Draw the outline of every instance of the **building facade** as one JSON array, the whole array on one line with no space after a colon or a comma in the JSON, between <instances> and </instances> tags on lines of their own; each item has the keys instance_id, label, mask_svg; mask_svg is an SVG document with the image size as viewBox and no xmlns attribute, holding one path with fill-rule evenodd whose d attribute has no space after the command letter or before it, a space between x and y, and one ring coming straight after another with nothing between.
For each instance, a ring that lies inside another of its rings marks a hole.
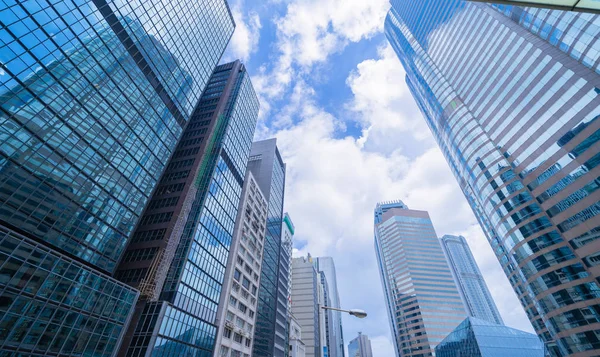
<instances>
[{"instance_id":1,"label":"building facade","mask_svg":"<svg viewBox=\"0 0 600 357\"><path fill-rule=\"evenodd\" d=\"M410 210L402 201L378 203L375 209L375 246L395 349L396 357L423 357L434 356L434 347L466 317L465 308L427 211Z\"/></svg>"},{"instance_id":2,"label":"building facade","mask_svg":"<svg viewBox=\"0 0 600 357\"><path fill-rule=\"evenodd\" d=\"M496 0L495 3L510 5L521 6L544 7L552 9L556 9L566 11L580 11L585 12L600 13L600 2L596 0ZM482 0L470 0L473 1L484 1Z\"/></svg>"},{"instance_id":3,"label":"building facade","mask_svg":"<svg viewBox=\"0 0 600 357\"><path fill-rule=\"evenodd\" d=\"M305 357L306 353L306 348L304 343L302 340L302 334L301 327L298 323L293 314L290 313L289 336L289 357Z\"/></svg>"},{"instance_id":4,"label":"building facade","mask_svg":"<svg viewBox=\"0 0 600 357\"><path fill-rule=\"evenodd\" d=\"M23 355L111 355L118 347L138 296L135 290L111 278L133 232L202 93L233 32L234 23L226 1L152 1L152 6L142 7L136 2L60 1L4 2L1 6L0 52L2 56L0 75L0 202L1 268L5 277L0 283L3 301L10 301L0 321L12 333L0 336L0 349ZM176 31L173 27L191 28L185 32ZM160 31L155 31L163 23L171 24ZM45 305L46 313L36 314ZM181 16L182 8L190 16Z\"/></svg>"},{"instance_id":5,"label":"building facade","mask_svg":"<svg viewBox=\"0 0 600 357\"><path fill-rule=\"evenodd\" d=\"M302 334L302 340L305 346L305 355L308 357L322 357L321 330L321 310L319 307L319 296L322 289L320 282L320 277L313 264L311 255L307 257L292 258L292 313L296 319L301 328Z\"/></svg>"},{"instance_id":6,"label":"building facade","mask_svg":"<svg viewBox=\"0 0 600 357\"><path fill-rule=\"evenodd\" d=\"M218 308L217 319L218 329L214 357L231 357L238 356L249 357L252 353L252 344L256 317L258 289L262 260L264 238L266 229L267 203L251 172L247 171L244 183L241 201L225 273L225 279Z\"/></svg>"},{"instance_id":7,"label":"building facade","mask_svg":"<svg viewBox=\"0 0 600 357\"><path fill-rule=\"evenodd\" d=\"M288 322L287 328L288 328L288 332L286 341L286 345L290 345L290 339L291 333L289 330L291 328L290 324L291 322L290 318L291 306L291 261L293 246L293 238L295 231L293 223L288 213L286 212L283 217L282 232L282 242L281 249L286 250L287 264L288 277L287 278L287 300ZM285 356L289 356L290 351L286 351ZM285 264L285 259L283 263Z\"/></svg>"},{"instance_id":8,"label":"building facade","mask_svg":"<svg viewBox=\"0 0 600 357\"><path fill-rule=\"evenodd\" d=\"M217 311L238 211L247 163L258 115L258 101L245 67L238 61L216 67L207 87L160 182L119 266L117 276L141 291L142 295L136 309L136 321L132 321L119 355L127 357L181 355L190 354L212 356L217 330Z\"/></svg>"},{"instance_id":9,"label":"building facade","mask_svg":"<svg viewBox=\"0 0 600 357\"><path fill-rule=\"evenodd\" d=\"M469 247L465 238L461 236L444 235L440 240L445 255L456 283L468 316L474 317L479 319L486 320L499 325L503 325L503 321L476 262Z\"/></svg>"},{"instance_id":10,"label":"building facade","mask_svg":"<svg viewBox=\"0 0 600 357\"><path fill-rule=\"evenodd\" d=\"M248 165L248 169L252 172L268 202L268 209L267 228L259 291L259 301L253 351L254 355L268 357L282 357L288 353L287 334L288 320L289 268L286 270L288 260L286 250L282 245L283 204L284 200L285 174L285 166L276 145L276 138L253 143Z\"/></svg>"},{"instance_id":11,"label":"building facade","mask_svg":"<svg viewBox=\"0 0 600 357\"><path fill-rule=\"evenodd\" d=\"M600 194L598 180L600 117L600 38L599 15L454 0L444 2L426 1L394 1L385 23L386 36L406 69L408 85L439 145L536 331L543 339L554 356L593 356L600 352L600 289L598 285L600 245Z\"/></svg>"},{"instance_id":12,"label":"building facade","mask_svg":"<svg viewBox=\"0 0 600 357\"><path fill-rule=\"evenodd\" d=\"M546 350L544 345L537 335L472 317L468 317L438 345L436 347L436 357L454 357L458 356L481 357L546 357Z\"/></svg>"},{"instance_id":13,"label":"building facade","mask_svg":"<svg viewBox=\"0 0 600 357\"><path fill-rule=\"evenodd\" d=\"M314 258L316 270L324 275L324 279L327 283L326 295L330 305L326 305L328 306L339 309L341 308L337 284L337 278L335 264L332 257L319 257ZM340 311L328 310L329 312L328 316L327 331L328 349L330 357L345 357L342 324L342 316Z\"/></svg>"},{"instance_id":14,"label":"building facade","mask_svg":"<svg viewBox=\"0 0 600 357\"><path fill-rule=\"evenodd\" d=\"M348 346L348 351L349 357L373 357L372 349L371 347L371 343L367 335L363 335L360 331L358 335L355 339L351 340Z\"/></svg>"}]
</instances>

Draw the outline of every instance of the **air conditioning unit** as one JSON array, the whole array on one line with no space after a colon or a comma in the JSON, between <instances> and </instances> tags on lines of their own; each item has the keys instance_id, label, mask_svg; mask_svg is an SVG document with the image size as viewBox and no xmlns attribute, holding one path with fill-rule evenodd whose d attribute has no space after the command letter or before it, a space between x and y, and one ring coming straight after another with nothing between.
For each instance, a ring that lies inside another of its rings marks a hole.
<instances>
[{"instance_id":1,"label":"air conditioning unit","mask_svg":"<svg viewBox=\"0 0 600 357\"><path fill-rule=\"evenodd\" d=\"M225 323L225 326L232 329L234 328L234 325L232 321L227 320Z\"/></svg>"}]
</instances>

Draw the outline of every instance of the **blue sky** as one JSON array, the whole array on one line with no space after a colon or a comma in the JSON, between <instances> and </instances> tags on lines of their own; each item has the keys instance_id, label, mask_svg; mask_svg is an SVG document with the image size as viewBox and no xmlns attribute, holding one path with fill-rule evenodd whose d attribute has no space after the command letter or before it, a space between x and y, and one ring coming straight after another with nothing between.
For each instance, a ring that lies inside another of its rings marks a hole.
<instances>
[{"instance_id":1,"label":"blue sky","mask_svg":"<svg viewBox=\"0 0 600 357\"><path fill-rule=\"evenodd\" d=\"M332 256L336 263L341 304L347 308L363 308L370 316L361 320L344 316L345 345L361 331L371 338L375 357L394 356L373 245L373 208L378 201L401 199L411 208L429 211L438 235L462 233L468 240L506 324L513 327L533 331L509 284L409 92L404 80L404 70L383 35L383 21L389 6L386 0L231 0L230 4L237 24L236 31L223 61L239 58L246 64L261 103L261 109L256 138L277 137L279 147L287 167L285 206L296 227L295 255Z\"/></svg>"}]
</instances>

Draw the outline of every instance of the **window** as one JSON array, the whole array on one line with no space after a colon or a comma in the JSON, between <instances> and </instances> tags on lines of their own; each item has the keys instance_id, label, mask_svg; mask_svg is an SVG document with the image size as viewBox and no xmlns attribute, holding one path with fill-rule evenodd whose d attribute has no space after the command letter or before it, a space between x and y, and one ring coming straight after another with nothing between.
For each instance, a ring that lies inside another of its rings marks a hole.
<instances>
[{"instance_id":1,"label":"window","mask_svg":"<svg viewBox=\"0 0 600 357\"><path fill-rule=\"evenodd\" d=\"M229 303L230 305L235 307L237 303L237 299L235 297L231 296L229 298Z\"/></svg>"},{"instance_id":2,"label":"window","mask_svg":"<svg viewBox=\"0 0 600 357\"><path fill-rule=\"evenodd\" d=\"M254 318L254 311L250 310L249 309L248 314L250 318Z\"/></svg>"},{"instance_id":3,"label":"window","mask_svg":"<svg viewBox=\"0 0 600 357\"><path fill-rule=\"evenodd\" d=\"M241 344L243 339L241 334L235 333L234 334L234 338L233 338L235 342L237 342Z\"/></svg>"},{"instance_id":4,"label":"window","mask_svg":"<svg viewBox=\"0 0 600 357\"><path fill-rule=\"evenodd\" d=\"M257 291L257 287L254 285L252 285L252 287L251 291L252 295L256 296Z\"/></svg>"},{"instance_id":5,"label":"window","mask_svg":"<svg viewBox=\"0 0 600 357\"><path fill-rule=\"evenodd\" d=\"M239 317L236 317L235 322L235 324L238 328L243 329L245 325L245 321Z\"/></svg>"},{"instance_id":6,"label":"window","mask_svg":"<svg viewBox=\"0 0 600 357\"><path fill-rule=\"evenodd\" d=\"M247 289L249 290L250 288L250 280L249 280L245 277L243 277L242 286Z\"/></svg>"},{"instance_id":7,"label":"window","mask_svg":"<svg viewBox=\"0 0 600 357\"><path fill-rule=\"evenodd\" d=\"M246 347L250 347L251 343L251 340L248 338L246 338L245 341L245 345Z\"/></svg>"},{"instance_id":8,"label":"window","mask_svg":"<svg viewBox=\"0 0 600 357\"><path fill-rule=\"evenodd\" d=\"M232 312L228 310L226 314L226 320L229 321L233 321L234 317L234 316L233 312Z\"/></svg>"},{"instance_id":9,"label":"window","mask_svg":"<svg viewBox=\"0 0 600 357\"><path fill-rule=\"evenodd\" d=\"M238 254L237 259L238 264L243 265L244 263L244 262L241 256L240 257Z\"/></svg>"},{"instance_id":10,"label":"window","mask_svg":"<svg viewBox=\"0 0 600 357\"><path fill-rule=\"evenodd\" d=\"M235 269L234 275L234 279L237 281L239 281L241 276L241 272L239 270Z\"/></svg>"},{"instance_id":11,"label":"window","mask_svg":"<svg viewBox=\"0 0 600 357\"><path fill-rule=\"evenodd\" d=\"M221 346L220 353L220 357L227 357L229 354L229 348L225 346Z\"/></svg>"},{"instance_id":12,"label":"window","mask_svg":"<svg viewBox=\"0 0 600 357\"><path fill-rule=\"evenodd\" d=\"M241 302L238 304L238 308L241 312L246 313L247 309L247 306L241 303Z\"/></svg>"},{"instance_id":13,"label":"window","mask_svg":"<svg viewBox=\"0 0 600 357\"><path fill-rule=\"evenodd\" d=\"M229 339L231 338L232 330L228 328L225 328L224 333L224 337Z\"/></svg>"}]
</instances>

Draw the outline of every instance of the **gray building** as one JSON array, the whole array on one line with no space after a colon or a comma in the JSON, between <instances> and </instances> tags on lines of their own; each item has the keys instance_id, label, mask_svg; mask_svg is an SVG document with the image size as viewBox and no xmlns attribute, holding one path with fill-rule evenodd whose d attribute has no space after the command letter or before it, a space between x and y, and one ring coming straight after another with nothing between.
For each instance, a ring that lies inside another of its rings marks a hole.
<instances>
[{"instance_id":1,"label":"gray building","mask_svg":"<svg viewBox=\"0 0 600 357\"><path fill-rule=\"evenodd\" d=\"M289 251L282 241L283 208L285 181L285 165L277 148L276 139L271 139L253 143L248 165L248 169L252 172L268 203L267 229L266 233L259 291L259 299L253 351L253 355L268 357L282 357L287 354L288 346L288 309L289 283Z\"/></svg>"},{"instance_id":2,"label":"gray building","mask_svg":"<svg viewBox=\"0 0 600 357\"><path fill-rule=\"evenodd\" d=\"M467 316L457 287L428 213L424 211L411 210L401 201L378 203L375 209L375 225L374 230L376 254L382 281L387 310L397 357L434 357L434 348L443 339Z\"/></svg>"},{"instance_id":3,"label":"gray building","mask_svg":"<svg viewBox=\"0 0 600 357\"><path fill-rule=\"evenodd\" d=\"M308 257L292 258L292 313L296 319L301 328L302 334L302 340L305 346L305 353L306 357L321 357L322 353L321 336L321 325L319 301L319 291L321 287L320 276L316 270L313 263L312 257Z\"/></svg>"},{"instance_id":4,"label":"gray building","mask_svg":"<svg viewBox=\"0 0 600 357\"><path fill-rule=\"evenodd\" d=\"M598 177L600 125L600 15L537 8L452 0L441 2L434 0L394 0L385 23L386 35L406 70L406 81L445 157L535 330L548 346L553 356L595 356L600 354L600 287L597 282L600 277L600 194Z\"/></svg>"},{"instance_id":5,"label":"gray building","mask_svg":"<svg viewBox=\"0 0 600 357\"><path fill-rule=\"evenodd\" d=\"M152 0L141 6L136 2L41 0L1 3L0 51L2 58L0 81L0 296L2 303L0 349L8 354L47 356L111 355L117 350L139 293L112 277L130 238L200 97L234 30L234 21L224 0L188 2Z\"/></svg>"},{"instance_id":6,"label":"gray building","mask_svg":"<svg viewBox=\"0 0 600 357\"><path fill-rule=\"evenodd\" d=\"M352 340L350 342L348 346L348 353L349 357L373 357L372 349L371 346L371 342L367 335L363 335L360 331L358 336Z\"/></svg>"},{"instance_id":7,"label":"gray building","mask_svg":"<svg viewBox=\"0 0 600 357\"><path fill-rule=\"evenodd\" d=\"M124 256L120 263L118 273L119 278L140 289L142 295L136 307L136 314L129 327L127 336L119 355L130 357L152 356L161 354L192 355L212 354L217 333L217 310L225 281L225 274L243 187L245 173L259 110L257 98L245 68L238 60L216 68L207 87L159 184ZM257 275L251 284L259 284Z\"/></svg>"},{"instance_id":8,"label":"gray building","mask_svg":"<svg viewBox=\"0 0 600 357\"><path fill-rule=\"evenodd\" d=\"M465 238L461 236L444 235L440 240L444 252L456 282L468 315L479 319L486 320L499 325L504 325L499 312Z\"/></svg>"},{"instance_id":9,"label":"gray building","mask_svg":"<svg viewBox=\"0 0 600 357\"><path fill-rule=\"evenodd\" d=\"M218 308L216 324L218 328L215 348L213 356L218 357L243 356L252 354L253 339L256 316L259 279L261 270L267 214L267 202L251 172L247 170L245 178L240 206L225 272L225 277Z\"/></svg>"},{"instance_id":10,"label":"gray building","mask_svg":"<svg viewBox=\"0 0 600 357\"><path fill-rule=\"evenodd\" d=\"M325 276L323 280L327 282L326 297L326 301L328 300L331 307L340 309L340 300L337 285L337 278L335 265L332 257L318 257L314 259L316 269ZM328 351L330 357L345 357L342 324L342 317L341 312L338 311L328 310L327 333Z\"/></svg>"}]
</instances>

